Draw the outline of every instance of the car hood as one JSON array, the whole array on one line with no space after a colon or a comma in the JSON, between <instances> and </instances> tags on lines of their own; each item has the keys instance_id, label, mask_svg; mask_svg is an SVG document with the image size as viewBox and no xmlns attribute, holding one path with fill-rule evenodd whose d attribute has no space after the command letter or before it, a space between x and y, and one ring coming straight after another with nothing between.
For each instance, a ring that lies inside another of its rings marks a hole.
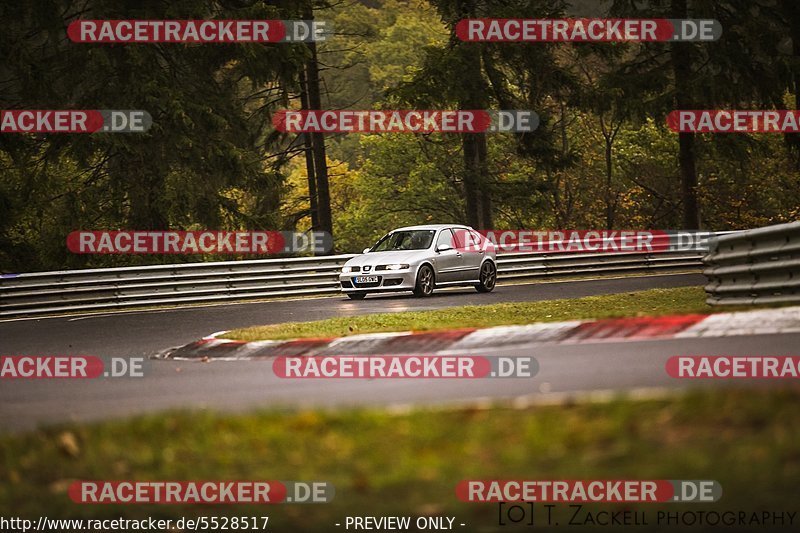
<instances>
[{"instance_id":1,"label":"car hood","mask_svg":"<svg viewBox=\"0 0 800 533\"><path fill-rule=\"evenodd\" d=\"M425 255L426 250L410 250L408 251L397 251L375 252L360 255L349 260L345 263L347 266L380 265L399 263L411 263L418 260Z\"/></svg>"}]
</instances>

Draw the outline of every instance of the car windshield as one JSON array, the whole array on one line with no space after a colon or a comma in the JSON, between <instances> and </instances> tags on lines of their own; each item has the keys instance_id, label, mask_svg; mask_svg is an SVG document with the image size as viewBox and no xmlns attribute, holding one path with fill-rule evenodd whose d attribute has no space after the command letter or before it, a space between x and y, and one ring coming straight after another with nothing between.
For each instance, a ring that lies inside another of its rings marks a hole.
<instances>
[{"instance_id":1,"label":"car windshield","mask_svg":"<svg viewBox=\"0 0 800 533\"><path fill-rule=\"evenodd\" d=\"M388 234L382 238L371 248L371 252L391 251L400 250L418 250L430 248L435 232L434 230L403 230L393 232Z\"/></svg>"}]
</instances>

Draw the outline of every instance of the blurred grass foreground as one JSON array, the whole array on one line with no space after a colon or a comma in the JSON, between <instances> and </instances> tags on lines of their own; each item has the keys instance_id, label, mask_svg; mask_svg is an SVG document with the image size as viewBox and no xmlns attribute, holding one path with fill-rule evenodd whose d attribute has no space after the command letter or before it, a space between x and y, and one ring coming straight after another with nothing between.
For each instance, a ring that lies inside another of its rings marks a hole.
<instances>
[{"instance_id":1,"label":"blurred grass foreground","mask_svg":"<svg viewBox=\"0 0 800 533\"><path fill-rule=\"evenodd\" d=\"M348 516L449 515L466 524L464 531L506 531L497 524L497 504L462 504L455 496L455 485L463 479L713 479L722 483L723 500L711 505L692 504L696 510L796 510L800 468L800 392L790 388L690 392L666 399L636 400L622 397L607 402L513 408L503 406L394 412L372 410L269 412L235 416L211 412L176 413L86 425L69 425L0 438L0 516L80 518L215 516L269 516L269 530L331 531ZM123 480L321 480L333 482L337 493L332 504L263 506L77 505L65 493L73 480Z\"/></svg>"}]
</instances>

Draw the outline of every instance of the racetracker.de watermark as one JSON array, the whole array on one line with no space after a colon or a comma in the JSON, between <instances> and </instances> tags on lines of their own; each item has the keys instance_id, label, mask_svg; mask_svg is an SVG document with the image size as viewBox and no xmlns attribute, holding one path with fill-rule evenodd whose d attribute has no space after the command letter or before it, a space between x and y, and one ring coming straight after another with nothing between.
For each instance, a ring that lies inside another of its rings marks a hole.
<instances>
[{"instance_id":1,"label":"racetracker.de watermark","mask_svg":"<svg viewBox=\"0 0 800 533\"><path fill-rule=\"evenodd\" d=\"M315 42L327 40L332 31L330 22L319 20L75 20L68 25L67 34L70 40L77 43L103 43L126 44L161 43L272 43Z\"/></svg>"},{"instance_id":2,"label":"racetracker.de watermark","mask_svg":"<svg viewBox=\"0 0 800 533\"><path fill-rule=\"evenodd\" d=\"M135 378L144 377L147 360L141 357L126 358L122 357L113 357L107 360L94 356L77 355L77 356L12 355L8 356L0 356L0 379L93 379L102 377L111 378L131 377Z\"/></svg>"},{"instance_id":3,"label":"racetracker.de watermark","mask_svg":"<svg viewBox=\"0 0 800 533\"><path fill-rule=\"evenodd\" d=\"M456 36L463 41L480 42L641 42L668 41L716 41L722 36L722 27L718 21L711 19L608 19L594 18L564 19L509 19L479 18L460 20L455 27Z\"/></svg>"},{"instance_id":4,"label":"racetracker.de watermark","mask_svg":"<svg viewBox=\"0 0 800 533\"><path fill-rule=\"evenodd\" d=\"M0 110L0 133L142 133L149 130L153 122L151 115L147 111L141 110Z\"/></svg>"},{"instance_id":5,"label":"racetracker.de watermark","mask_svg":"<svg viewBox=\"0 0 800 533\"><path fill-rule=\"evenodd\" d=\"M664 368L670 377L681 379L800 379L800 356L727 356L685 355L670 357Z\"/></svg>"},{"instance_id":6,"label":"racetracker.de watermark","mask_svg":"<svg viewBox=\"0 0 800 533\"><path fill-rule=\"evenodd\" d=\"M310 252L325 253L332 249L333 243L331 235L326 232L252 231L137 231L133 230L109 231L83 231L72 231L67 237L66 242L69 251L76 254L116 254L120 255L143 254L223 254L236 255L296 253Z\"/></svg>"},{"instance_id":7,"label":"racetracker.de watermark","mask_svg":"<svg viewBox=\"0 0 800 533\"><path fill-rule=\"evenodd\" d=\"M460 501L475 503L500 502L558 502L581 503L603 502L628 503L691 502L716 502L722 497L722 488L717 481L709 480L462 480L456 487L456 495Z\"/></svg>"},{"instance_id":8,"label":"racetracker.de watermark","mask_svg":"<svg viewBox=\"0 0 800 533\"><path fill-rule=\"evenodd\" d=\"M475 230L481 238L476 238L470 230L455 229L455 248L465 252L492 248L499 252L566 253L657 253L679 251L709 251L709 240L715 236L713 232L693 231L651 230Z\"/></svg>"},{"instance_id":9,"label":"racetracker.de watermark","mask_svg":"<svg viewBox=\"0 0 800 533\"><path fill-rule=\"evenodd\" d=\"M81 504L165 504L172 505L195 504L265 504L288 503L328 503L334 499L335 489L332 483L324 481L286 481L268 480L246 481L147 481L135 480L95 481L82 480L73 482L68 489L68 495L73 502Z\"/></svg>"},{"instance_id":10,"label":"racetracker.de watermark","mask_svg":"<svg viewBox=\"0 0 800 533\"><path fill-rule=\"evenodd\" d=\"M667 126L674 132L710 133L800 133L800 111L796 110L676 110L669 113L666 118Z\"/></svg>"},{"instance_id":11,"label":"racetracker.de watermark","mask_svg":"<svg viewBox=\"0 0 800 533\"><path fill-rule=\"evenodd\" d=\"M533 357L526 356L510 357L499 356L439 355L338 355L309 357L301 356L280 356L274 359L273 372L277 377L287 379L430 379L524 378L534 378L538 372L540 363Z\"/></svg>"},{"instance_id":12,"label":"racetracker.de watermark","mask_svg":"<svg viewBox=\"0 0 800 533\"><path fill-rule=\"evenodd\" d=\"M527 110L280 110L273 115L272 123L278 131L293 133L433 133L528 132L533 131L539 126L539 117L535 112Z\"/></svg>"}]
</instances>

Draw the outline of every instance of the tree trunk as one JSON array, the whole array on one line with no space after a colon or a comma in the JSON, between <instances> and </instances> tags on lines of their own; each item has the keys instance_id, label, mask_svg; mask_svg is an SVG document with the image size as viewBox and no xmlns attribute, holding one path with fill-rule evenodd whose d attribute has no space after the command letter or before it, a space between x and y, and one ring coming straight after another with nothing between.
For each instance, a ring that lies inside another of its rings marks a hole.
<instances>
[{"instance_id":1,"label":"tree trunk","mask_svg":"<svg viewBox=\"0 0 800 533\"><path fill-rule=\"evenodd\" d=\"M164 188L163 179L157 176L149 175L131 177L136 180L135 185L129 189L130 208L129 225L136 230L165 230L170 228L165 211Z\"/></svg>"},{"instance_id":2,"label":"tree trunk","mask_svg":"<svg viewBox=\"0 0 800 533\"><path fill-rule=\"evenodd\" d=\"M479 163L477 134L471 133L462 133L462 145L464 161L464 170L463 181L465 198L466 220L467 225L477 229L486 229L481 227L481 215L478 180L479 182Z\"/></svg>"},{"instance_id":3,"label":"tree trunk","mask_svg":"<svg viewBox=\"0 0 800 533\"><path fill-rule=\"evenodd\" d=\"M319 231L319 214L316 181L316 175L314 165L314 156L311 138L308 133L302 133L305 150L304 154L306 166L309 198L309 206L311 221L311 231ZM308 90L305 73L303 71L300 75L301 95L301 106L302 110L309 110Z\"/></svg>"},{"instance_id":4,"label":"tree trunk","mask_svg":"<svg viewBox=\"0 0 800 533\"><path fill-rule=\"evenodd\" d=\"M679 153L678 157L681 183L681 196L683 219L683 229L692 230L700 228L700 221L697 194L697 179L695 153L695 134L691 132L680 132L679 137ZM675 104L677 110L688 110L693 109L691 94L692 61L690 54L692 47L692 43L672 43L671 54L675 88ZM688 18L687 0L671 0L672 18Z\"/></svg>"},{"instance_id":5,"label":"tree trunk","mask_svg":"<svg viewBox=\"0 0 800 533\"><path fill-rule=\"evenodd\" d=\"M317 132L311 134L311 140L316 180L316 185L319 229L332 235L333 233L328 174L324 134ZM310 57L306 64L306 80L308 99L308 103L311 109L318 110L322 108L316 43L312 41L307 43L310 51ZM313 20L313 14L307 13L304 18L308 20Z\"/></svg>"},{"instance_id":6,"label":"tree trunk","mask_svg":"<svg viewBox=\"0 0 800 533\"><path fill-rule=\"evenodd\" d=\"M488 169L486 133L462 133L462 145L464 160L464 188L466 207L467 224L477 229L493 229L491 209L491 192ZM481 110L487 108L488 90L482 74L481 43L457 42L463 69L463 76L456 82L464 84L464 95L459 103L461 110ZM458 0L458 12L465 18L475 17L475 6L473 0Z\"/></svg>"},{"instance_id":7,"label":"tree trunk","mask_svg":"<svg viewBox=\"0 0 800 533\"><path fill-rule=\"evenodd\" d=\"M125 167L121 162L122 158L116 158L112 165L117 167L118 175L125 175L127 180L127 193L130 209L128 220L129 227L136 230L169 230L168 209L165 197L165 185L164 174L160 168L149 168L143 156L140 154L134 158L139 161L138 167ZM149 169L143 172L139 169Z\"/></svg>"},{"instance_id":8,"label":"tree trunk","mask_svg":"<svg viewBox=\"0 0 800 533\"><path fill-rule=\"evenodd\" d=\"M798 5L797 0L783 0L780 5L789 27L792 44L792 55L790 66L792 74L792 81L794 93L795 109L800 109L800 5ZM800 170L800 134L796 133L786 133L785 138L790 150L796 168Z\"/></svg>"},{"instance_id":9,"label":"tree trunk","mask_svg":"<svg viewBox=\"0 0 800 533\"><path fill-rule=\"evenodd\" d=\"M614 220L614 206L612 186L613 168L612 154L613 140L609 135L604 135L605 143L606 184L605 196L606 204L606 230L613 230Z\"/></svg>"},{"instance_id":10,"label":"tree trunk","mask_svg":"<svg viewBox=\"0 0 800 533\"><path fill-rule=\"evenodd\" d=\"M476 134L477 154L477 164L479 180L480 216L479 224L481 229L488 230L494 229L492 215L492 197L489 180L488 159L487 134L484 132Z\"/></svg>"}]
</instances>

